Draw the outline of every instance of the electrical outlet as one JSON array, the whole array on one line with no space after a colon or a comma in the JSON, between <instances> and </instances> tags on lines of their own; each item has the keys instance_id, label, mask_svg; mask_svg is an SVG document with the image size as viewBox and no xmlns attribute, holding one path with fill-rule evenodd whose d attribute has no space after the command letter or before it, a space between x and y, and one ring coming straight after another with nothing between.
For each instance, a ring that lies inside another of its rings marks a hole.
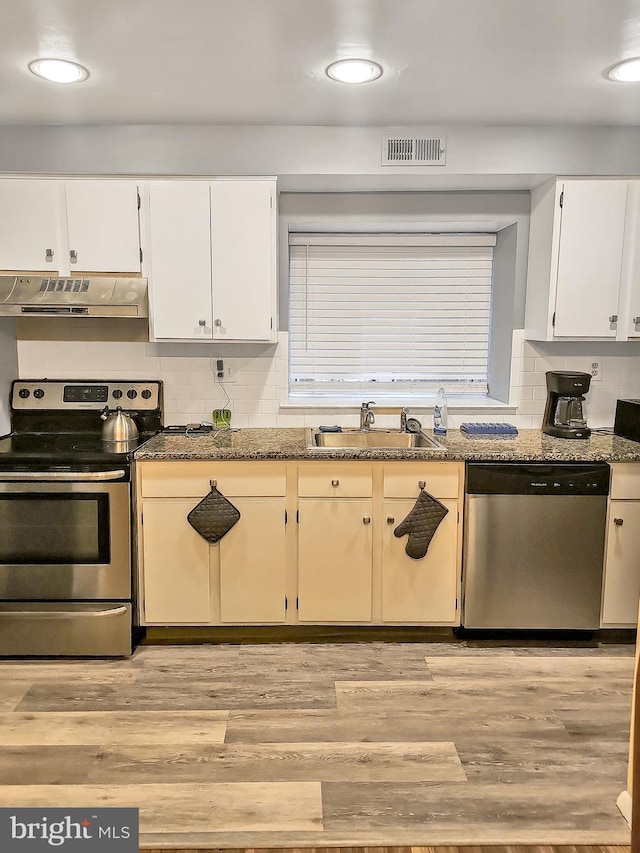
<instances>
[{"instance_id":1,"label":"electrical outlet","mask_svg":"<svg viewBox=\"0 0 640 853\"><path fill-rule=\"evenodd\" d=\"M235 368L231 359L216 357L213 361L213 368L216 381L222 383L231 383L236 381L235 376Z\"/></svg>"},{"instance_id":2,"label":"electrical outlet","mask_svg":"<svg viewBox=\"0 0 640 853\"><path fill-rule=\"evenodd\" d=\"M596 361L592 361L590 364L591 381L593 382L602 380L602 372L600 363Z\"/></svg>"}]
</instances>

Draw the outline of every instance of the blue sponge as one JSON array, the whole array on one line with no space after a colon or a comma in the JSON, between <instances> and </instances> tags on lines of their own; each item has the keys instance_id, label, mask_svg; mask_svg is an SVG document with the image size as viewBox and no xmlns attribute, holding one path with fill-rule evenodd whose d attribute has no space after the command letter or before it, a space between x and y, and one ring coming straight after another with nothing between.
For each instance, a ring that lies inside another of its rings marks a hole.
<instances>
[{"instance_id":1,"label":"blue sponge","mask_svg":"<svg viewBox=\"0 0 640 853\"><path fill-rule=\"evenodd\" d=\"M461 432L471 435L517 435L518 431L516 427L508 423L481 423L476 422L472 423L463 423L460 427Z\"/></svg>"}]
</instances>

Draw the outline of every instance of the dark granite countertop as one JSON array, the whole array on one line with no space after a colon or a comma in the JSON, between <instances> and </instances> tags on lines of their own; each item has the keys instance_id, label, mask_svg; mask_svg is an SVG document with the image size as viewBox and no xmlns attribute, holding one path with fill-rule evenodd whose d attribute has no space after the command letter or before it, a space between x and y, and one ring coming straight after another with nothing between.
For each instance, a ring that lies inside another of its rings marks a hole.
<instances>
[{"instance_id":1,"label":"dark granite countertop","mask_svg":"<svg viewBox=\"0 0 640 853\"><path fill-rule=\"evenodd\" d=\"M307 460L338 459L397 460L412 459L498 461L536 460L553 462L590 461L621 461L640 462L640 444L617 436L593 434L589 440L558 439L542 434L540 430L521 430L518 436L494 438L470 438L456 430L450 430L446 437L439 437L443 450L428 448L416 450L306 449L304 428L247 429L219 432L215 434L190 436L162 433L154 437L135 453L136 460L233 460L254 459Z\"/></svg>"}]
</instances>

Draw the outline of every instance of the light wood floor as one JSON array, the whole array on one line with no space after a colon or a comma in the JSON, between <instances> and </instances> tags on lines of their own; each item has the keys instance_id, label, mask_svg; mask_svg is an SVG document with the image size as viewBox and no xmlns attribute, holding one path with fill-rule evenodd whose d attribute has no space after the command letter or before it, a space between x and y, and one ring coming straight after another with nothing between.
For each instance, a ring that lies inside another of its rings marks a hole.
<instances>
[{"instance_id":1,"label":"light wood floor","mask_svg":"<svg viewBox=\"0 0 640 853\"><path fill-rule=\"evenodd\" d=\"M480 853L482 845L628 845L630 830L614 804L626 781L634 646L604 645L596 648L484 647L479 643L433 644L364 643L348 645L317 644L145 646L124 661L0 661L0 806L139 806L142 848L153 849L365 847L390 844L422 853L422 846L470 845L463 853Z\"/></svg>"}]
</instances>

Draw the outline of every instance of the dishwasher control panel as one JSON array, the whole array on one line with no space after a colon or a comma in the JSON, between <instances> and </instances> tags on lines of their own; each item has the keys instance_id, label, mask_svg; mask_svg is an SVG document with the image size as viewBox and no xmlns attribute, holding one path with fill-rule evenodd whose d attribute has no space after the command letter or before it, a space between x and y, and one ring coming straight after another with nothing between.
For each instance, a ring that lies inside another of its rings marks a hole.
<instances>
[{"instance_id":1,"label":"dishwasher control panel","mask_svg":"<svg viewBox=\"0 0 640 853\"><path fill-rule=\"evenodd\" d=\"M467 463L466 494L547 495L609 495L610 469L607 463L526 463Z\"/></svg>"}]
</instances>

